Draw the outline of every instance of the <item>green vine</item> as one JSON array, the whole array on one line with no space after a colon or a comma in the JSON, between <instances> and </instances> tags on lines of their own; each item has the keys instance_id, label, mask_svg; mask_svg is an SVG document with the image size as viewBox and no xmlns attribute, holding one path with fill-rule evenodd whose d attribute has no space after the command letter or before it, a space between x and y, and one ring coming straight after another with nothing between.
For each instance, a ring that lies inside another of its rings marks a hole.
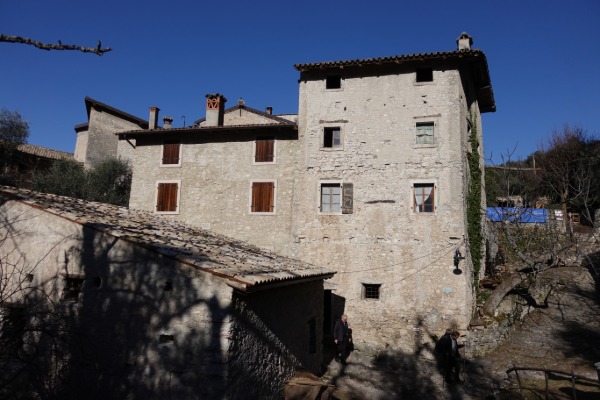
<instances>
[{"instance_id":1,"label":"green vine","mask_svg":"<svg viewBox=\"0 0 600 400\"><path fill-rule=\"evenodd\" d=\"M479 149L478 130L476 118L471 114L470 120L471 126L471 130L469 140L471 144L471 152L467 154L469 173L467 204L467 222L469 246L471 258L473 265L473 285L477 289L479 273L481 268L481 258L483 237L482 228L482 216L481 212L482 192L482 170L480 164Z\"/></svg>"}]
</instances>

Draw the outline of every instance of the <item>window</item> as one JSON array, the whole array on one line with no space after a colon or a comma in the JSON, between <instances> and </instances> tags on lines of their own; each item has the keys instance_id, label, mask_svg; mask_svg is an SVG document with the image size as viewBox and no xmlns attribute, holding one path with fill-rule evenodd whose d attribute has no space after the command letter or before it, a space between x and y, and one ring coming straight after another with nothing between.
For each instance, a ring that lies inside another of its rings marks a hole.
<instances>
[{"instance_id":1,"label":"window","mask_svg":"<svg viewBox=\"0 0 600 400\"><path fill-rule=\"evenodd\" d=\"M432 68L418 68L416 72L416 82L432 82L433 80L433 72Z\"/></svg>"},{"instance_id":2,"label":"window","mask_svg":"<svg viewBox=\"0 0 600 400\"><path fill-rule=\"evenodd\" d=\"M275 161L275 139L272 137L258 137L255 142L255 150L254 163L271 163Z\"/></svg>"},{"instance_id":3,"label":"window","mask_svg":"<svg viewBox=\"0 0 600 400\"><path fill-rule=\"evenodd\" d=\"M23 340L27 321L25 309L22 305L12 304L3 304L1 311L0 345L3 350L4 356L18 356L23 346Z\"/></svg>"},{"instance_id":4,"label":"window","mask_svg":"<svg viewBox=\"0 0 600 400\"><path fill-rule=\"evenodd\" d=\"M64 277L63 301L69 301L76 302L79 300L79 296L82 290L84 279L77 277Z\"/></svg>"},{"instance_id":5,"label":"window","mask_svg":"<svg viewBox=\"0 0 600 400\"><path fill-rule=\"evenodd\" d=\"M315 318L313 318L309 320L308 325L309 350L309 354L313 354L316 353L317 349L316 323L316 322Z\"/></svg>"},{"instance_id":6,"label":"window","mask_svg":"<svg viewBox=\"0 0 600 400\"><path fill-rule=\"evenodd\" d=\"M174 141L163 142L162 151L162 158L161 165L166 166L180 166L181 164L180 151L181 153L181 143Z\"/></svg>"},{"instance_id":7,"label":"window","mask_svg":"<svg viewBox=\"0 0 600 400\"><path fill-rule=\"evenodd\" d=\"M430 183L424 183L422 184L414 184L414 210L419 213L426 212L435 212L435 188L434 184Z\"/></svg>"},{"instance_id":8,"label":"window","mask_svg":"<svg viewBox=\"0 0 600 400\"><path fill-rule=\"evenodd\" d=\"M353 183L329 182L320 182L320 190L319 209L321 213L330 214L336 214L341 212L341 214L353 214Z\"/></svg>"},{"instance_id":9,"label":"window","mask_svg":"<svg viewBox=\"0 0 600 400\"><path fill-rule=\"evenodd\" d=\"M250 213L274 213L275 209L275 181L258 181L256 182L252 182L251 191L251 202Z\"/></svg>"},{"instance_id":10,"label":"window","mask_svg":"<svg viewBox=\"0 0 600 400\"><path fill-rule=\"evenodd\" d=\"M341 136L341 132L339 127L324 127L323 144L323 148L340 148L342 144Z\"/></svg>"},{"instance_id":11,"label":"window","mask_svg":"<svg viewBox=\"0 0 600 400\"><path fill-rule=\"evenodd\" d=\"M434 122L424 122L422 123L416 123L416 144L434 144Z\"/></svg>"},{"instance_id":12,"label":"window","mask_svg":"<svg viewBox=\"0 0 600 400\"><path fill-rule=\"evenodd\" d=\"M341 87L341 76L339 75L330 75L326 77L326 89L340 89Z\"/></svg>"},{"instance_id":13,"label":"window","mask_svg":"<svg viewBox=\"0 0 600 400\"><path fill-rule=\"evenodd\" d=\"M380 290L381 284L364 284L363 282L363 299L376 299L376 300L380 299Z\"/></svg>"},{"instance_id":14,"label":"window","mask_svg":"<svg viewBox=\"0 0 600 400\"><path fill-rule=\"evenodd\" d=\"M335 213L340 212L341 208L341 183L322 183L321 186L321 200L320 211L324 213Z\"/></svg>"},{"instance_id":15,"label":"window","mask_svg":"<svg viewBox=\"0 0 600 400\"><path fill-rule=\"evenodd\" d=\"M180 182L158 182L157 185L156 208L156 212L167 213L178 213L179 183Z\"/></svg>"}]
</instances>

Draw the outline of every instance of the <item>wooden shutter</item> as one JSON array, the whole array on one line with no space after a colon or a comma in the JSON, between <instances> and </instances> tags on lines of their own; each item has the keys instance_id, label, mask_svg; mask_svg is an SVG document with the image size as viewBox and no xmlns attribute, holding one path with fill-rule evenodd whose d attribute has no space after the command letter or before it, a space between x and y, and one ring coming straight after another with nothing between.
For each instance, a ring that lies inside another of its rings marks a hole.
<instances>
[{"instance_id":1,"label":"wooden shutter","mask_svg":"<svg viewBox=\"0 0 600 400\"><path fill-rule=\"evenodd\" d=\"M256 142L255 158L255 162L274 162L274 142L275 142L274 138L257 138Z\"/></svg>"},{"instance_id":2,"label":"wooden shutter","mask_svg":"<svg viewBox=\"0 0 600 400\"><path fill-rule=\"evenodd\" d=\"M157 202L156 211L165 212L173 212L177 211L177 205L178 183L159 183L158 185Z\"/></svg>"},{"instance_id":3,"label":"wooden shutter","mask_svg":"<svg viewBox=\"0 0 600 400\"><path fill-rule=\"evenodd\" d=\"M163 153L162 164L179 164L180 144L179 142L165 142L163 145Z\"/></svg>"},{"instance_id":4,"label":"wooden shutter","mask_svg":"<svg viewBox=\"0 0 600 400\"><path fill-rule=\"evenodd\" d=\"M274 212L274 192L275 186L274 182L253 182L252 187L252 197L251 212Z\"/></svg>"},{"instance_id":5,"label":"wooden shutter","mask_svg":"<svg viewBox=\"0 0 600 400\"><path fill-rule=\"evenodd\" d=\"M342 187L342 214L353 214L353 183L344 183Z\"/></svg>"}]
</instances>

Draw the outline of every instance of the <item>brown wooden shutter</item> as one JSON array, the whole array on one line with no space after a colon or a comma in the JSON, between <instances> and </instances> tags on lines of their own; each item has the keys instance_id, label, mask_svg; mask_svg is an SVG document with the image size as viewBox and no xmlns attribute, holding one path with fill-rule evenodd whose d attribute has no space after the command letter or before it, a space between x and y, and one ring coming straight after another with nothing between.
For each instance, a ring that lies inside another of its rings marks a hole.
<instances>
[{"instance_id":1,"label":"brown wooden shutter","mask_svg":"<svg viewBox=\"0 0 600 400\"><path fill-rule=\"evenodd\" d=\"M274 138L257 138L256 143L255 158L255 162L273 162L274 158L274 142L275 142Z\"/></svg>"},{"instance_id":2,"label":"brown wooden shutter","mask_svg":"<svg viewBox=\"0 0 600 400\"><path fill-rule=\"evenodd\" d=\"M275 186L273 182L253 182L252 187L252 197L251 212L274 212L274 186Z\"/></svg>"},{"instance_id":3,"label":"brown wooden shutter","mask_svg":"<svg viewBox=\"0 0 600 400\"><path fill-rule=\"evenodd\" d=\"M179 164L180 143L176 142L165 142L163 145L163 155L162 164Z\"/></svg>"},{"instance_id":4,"label":"brown wooden shutter","mask_svg":"<svg viewBox=\"0 0 600 400\"><path fill-rule=\"evenodd\" d=\"M353 183L344 183L342 187L343 196L342 203L342 214L353 214Z\"/></svg>"},{"instance_id":5,"label":"brown wooden shutter","mask_svg":"<svg viewBox=\"0 0 600 400\"><path fill-rule=\"evenodd\" d=\"M158 185L157 202L156 211L167 212L173 212L177 211L177 203L178 183L159 183Z\"/></svg>"}]
</instances>

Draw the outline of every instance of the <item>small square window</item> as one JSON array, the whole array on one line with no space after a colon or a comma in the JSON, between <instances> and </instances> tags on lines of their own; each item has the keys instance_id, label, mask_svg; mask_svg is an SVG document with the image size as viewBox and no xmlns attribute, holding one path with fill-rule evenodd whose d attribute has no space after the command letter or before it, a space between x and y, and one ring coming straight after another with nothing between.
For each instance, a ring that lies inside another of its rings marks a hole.
<instances>
[{"instance_id":1,"label":"small square window","mask_svg":"<svg viewBox=\"0 0 600 400\"><path fill-rule=\"evenodd\" d=\"M339 75L330 75L326 77L326 89L340 89L341 87L341 76Z\"/></svg>"},{"instance_id":2,"label":"small square window","mask_svg":"<svg viewBox=\"0 0 600 400\"><path fill-rule=\"evenodd\" d=\"M339 127L324 127L323 144L323 148L341 148L342 144L341 131Z\"/></svg>"},{"instance_id":3,"label":"small square window","mask_svg":"<svg viewBox=\"0 0 600 400\"><path fill-rule=\"evenodd\" d=\"M435 188L433 183L425 183L423 184L414 184L413 191L414 189L414 208L415 212L424 213L430 213L435 211Z\"/></svg>"},{"instance_id":4,"label":"small square window","mask_svg":"<svg viewBox=\"0 0 600 400\"><path fill-rule=\"evenodd\" d=\"M416 144L435 144L434 135L434 122L424 122L422 123L416 123Z\"/></svg>"},{"instance_id":5,"label":"small square window","mask_svg":"<svg viewBox=\"0 0 600 400\"><path fill-rule=\"evenodd\" d=\"M416 72L416 82L432 82L433 80L433 72L432 68L418 68Z\"/></svg>"},{"instance_id":6,"label":"small square window","mask_svg":"<svg viewBox=\"0 0 600 400\"><path fill-rule=\"evenodd\" d=\"M258 137L255 142L255 155L254 159L255 163L273 163L275 160L275 139L272 137Z\"/></svg>"},{"instance_id":7,"label":"small square window","mask_svg":"<svg viewBox=\"0 0 600 400\"><path fill-rule=\"evenodd\" d=\"M376 299L376 300L380 299L380 290L381 284L363 284L363 299Z\"/></svg>"},{"instance_id":8,"label":"small square window","mask_svg":"<svg viewBox=\"0 0 600 400\"><path fill-rule=\"evenodd\" d=\"M157 185L156 211L163 213L178 213L179 182L158 182Z\"/></svg>"},{"instance_id":9,"label":"small square window","mask_svg":"<svg viewBox=\"0 0 600 400\"><path fill-rule=\"evenodd\" d=\"M82 278L65 277L64 281L63 300L66 301L78 302L80 294L82 290L84 279Z\"/></svg>"},{"instance_id":10,"label":"small square window","mask_svg":"<svg viewBox=\"0 0 600 400\"><path fill-rule=\"evenodd\" d=\"M268 181L266 182L252 182L251 191L251 204L250 213L266 213L273 214L275 211L275 181Z\"/></svg>"},{"instance_id":11,"label":"small square window","mask_svg":"<svg viewBox=\"0 0 600 400\"><path fill-rule=\"evenodd\" d=\"M163 142L162 151L163 149L162 160L161 165L176 166L180 165L180 161L181 143L176 141L169 141L164 143Z\"/></svg>"}]
</instances>

